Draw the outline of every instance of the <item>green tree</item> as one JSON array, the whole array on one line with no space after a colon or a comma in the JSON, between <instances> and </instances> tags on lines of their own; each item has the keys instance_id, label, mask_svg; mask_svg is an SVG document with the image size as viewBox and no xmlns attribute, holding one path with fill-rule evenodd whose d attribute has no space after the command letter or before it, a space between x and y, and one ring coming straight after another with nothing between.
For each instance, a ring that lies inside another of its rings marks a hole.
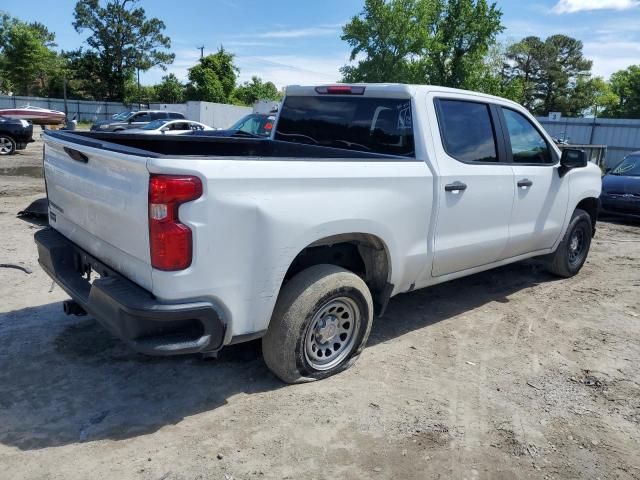
<instances>
[{"instance_id":1,"label":"green tree","mask_svg":"<svg viewBox=\"0 0 640 480\"><path fill-rule=\"evenodd\" d=\"M250 106L254 105L258 100L279 100L281 95L276 86L271 82L263 82L258 76L253 76L250 82L245 82L236 88L233 94L234 103Z\"/></svg>"},{"instance_id":2,"label":"green tree","mask_svg":"<svg viewBox=\"0 0 640 480\"><path fill-rule=\"evenodd\" d=\"M522 81L518 78L510 78L505 74L509 66L506 62L508 47L497 42L490 46L489 51L482 62L477 69L471 72L468 78L466 88L477 91L510 99L519 102L523 95L524 85Z\"/></svg>"},{"instance_id":3,"label":"green tree","mask_svg":"<svg viewBox=\"0 0 640 480\"><path fill-rule=\"evenodd\" d=\"M102 73L103 66L99 54L92 50L85 50L79 49L61 53L65 60L68 96L71 98L78 98L102 100L109 97L108 92L108 87L106 79L102 77Z\"/></svg>"},{"instance_id":4,"label":"green tree","mask_svg":"<svg viewBox=\"0 0 640 480\"><path fill-rule=\"evenodd\" d=\"M582 42L564 35L553 35L543 41L537 37L528 37L517 43L510 46L506 54L509 65L504 75L511 80L519 79L523 86L521 104L539 114L546 114L551 111L558 111L569 116L579 116L592 106L591 92L594 90L590 80L592 62L583 56Z\"/></svg>"},{"instance_id":5,"label":"green tree","mask_svg":"<svg viewBox=\"0 0 640 480\"><path fill-rule=\"evenodd\" d=\"M157 101L163 103L183 103L185 96L185 87L174 74L171 73L163 77L161 83L155 86L155 90Z\"/></svg>"},{"instance_id":6,"label":"green tree","mask_svg":"<svg viewBox=\"0 0 640 480\"><path fill-rule=\"evenodd\" d=\"M422 54L428 35L427 26L435 17L435 9L427 2L420 0L366 0L363 10L358 16L354 16L343 28L342 40L347 42L351 47L350 62L362 57L355 65L347 65L342 67L343 80L347 82L394 82L409 83L417 80L416 72L417 56Z\"/></svg>"},{"instance_id":7,"label":"green tree","mask_svg":"<svg viewBox=\"0 0 640 480\"><path fill-rule=\"evenodd\" d=\"M136 7L138 0L109 0L105 7L101 6L99 0L79 0L75 6L73 27L79 32L87 29L92 33L87 40L90 49L88 55L98 56L99 62L96 66L94 61L85 63L98 70L85 72L90 76L98 76L104 81L104 98L120 100L124 98L127 80L138 70L145 71L154 67L164 68L174 60L174 54L167 51L171 46L170 39L164 35L165 25L162 21L156 18L147 19L144 8Z\"/></svg>"},{"instance_id":8,"label":"green tree","mask_svg":"<svg viewBox=\"0 0 640 480\"><path fill-rule=\"evenodd\" d=\"M131 75L125 82L125 89L124 96L122 101L127 104L147 104L151 102L158 102L156 86L152 85L138 85L137 80L135 75Z\"/></svg>"},{"instance_id":9,"label":"green tree","mask_svg":"<svg viewBox=\"0 0 640 480\"><path fill-rule=\"evenodd\" d=\"M510 80L518 80L522 86L521 97L515 100L530 110L533 107L538 86L541 80L541 53L544 47L544 43L540 38L533 36L524 38L520 41L509 46L506 51L505 54L507 64L503 76Z\"/></svg>"},{"instance_id":10,"label":"green tree","mask_svg":"<svg viewBox=\"0 0 640 480\"><path fill-rule=\"evenodd\" d=\"M188 77L189 81L186 88L186 100L197 100L222 103L230 103L232 92L234 91L239 70L233 63L234 55L228 52L221 47L217 53L206 56L200 59L198 64L189 69Z\"/></svg>"},{"instance_id":11,"label":"green tree","mask_svg":"<svg viewBox=\"0 0 640 480\"><path fill-rule=\"evenodd\" d=\"M626 69L618 71L612 74L610 78L610 86L613 94L617 96L617 103L607 106L604 113L605 116L619 118L640 118L640 65L632 65Z\"/></svg>"},{"instance_id":12,"label":"green tree","mask_svg":"<svg viewBox=\"0 0 640 480\"><path fill-rule=\"evenodd\" d=\"M342 38L352 47L350 61L363 57L357 64L344 66L341 70L345 81L425 83L464 88L472 87L484 69L484 60L498 33L502 31L500 9L484 0L366 0L363 12L344 26Z\"/></svg>"},{"instance_id":13,"label":"green tree","mask_svg":"<svg viewBox=\"0 0 640 480\"><path fill-rule=\"evenodd\" d=\"M46 94L49 81L61 67L61 63L56 52L52 49L55 36L39 23L33 23L29 24L2 16L0 32L2 45L0 61L0 77L4 79L2 89L12 88L14 94L22 95L41 94Z\"/></svg>"}]
</instances>

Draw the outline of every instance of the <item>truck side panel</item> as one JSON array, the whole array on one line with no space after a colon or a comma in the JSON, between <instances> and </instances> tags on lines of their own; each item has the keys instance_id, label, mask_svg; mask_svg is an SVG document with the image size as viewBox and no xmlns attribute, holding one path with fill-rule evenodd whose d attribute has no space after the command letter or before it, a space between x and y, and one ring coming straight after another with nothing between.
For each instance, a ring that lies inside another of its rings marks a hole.
<instances>
[{"instance_id":1,"label":"truck side panel","mask_svg":"<svg viewBox=\"0 0 640 480\"><path fill-rule=\"evenodd\" d=\"M162 300L171 301L191 296L211 298L223 303L230 326L227 332L227 341L233 336L266 329L285 273L298 253L313 242L337 234L366 233L378 236L386 245L391 258L391 283L395 285L394 293L406 291L424 267L427 257L427 237L432 213L433 177L426 163L414 160L392 160L388 162L344 161L307 161L299 159L264 161L243 158L213 161L182 158L178 161L169 159L149 159L148 168L153 173L191 174L203 176L204 191L203 198L180 207L180 219L194 231L194 260L191 267L181 272L153 272L153 293Z\"/></svg>"}]
</instances>

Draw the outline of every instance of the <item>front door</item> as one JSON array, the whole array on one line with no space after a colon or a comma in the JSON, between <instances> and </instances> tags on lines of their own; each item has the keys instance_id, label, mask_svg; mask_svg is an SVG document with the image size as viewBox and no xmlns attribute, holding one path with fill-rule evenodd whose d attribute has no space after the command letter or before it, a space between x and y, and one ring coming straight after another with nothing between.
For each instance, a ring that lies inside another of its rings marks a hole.
<instances>
[{"instance_id":1,"label":"front door","mask_svg":"<svg viewBox=\"0 0 640 480\"><path fill-rule=\"evenodd\" d=\"M551 248L562 233L568 202L568 186L566 178L561 178L558 172L559 164L548 142L531 121L523 113L507 108L501 108L507 154L507 158L514 170L516 192L510 224L510 234L505 259L532 252Z\"/></svg>"},{"instance_id":2,"label":"front door","mask_svg":"<svg viewBox=\"0 0 640 480\"><path fill-rule=\"evenodd\" d=\"M495 140L499 138L491 113L496 108L484 103L462 98L436 98L435 103L441 139L434 138L439 173L437 188L439 204L435 234L432 276L441 276L492 263L503 258L509 235L509 224L515 192L513 171L510 165L500 161L504 153L503 145Z\"/></svg>"}]
</instances>

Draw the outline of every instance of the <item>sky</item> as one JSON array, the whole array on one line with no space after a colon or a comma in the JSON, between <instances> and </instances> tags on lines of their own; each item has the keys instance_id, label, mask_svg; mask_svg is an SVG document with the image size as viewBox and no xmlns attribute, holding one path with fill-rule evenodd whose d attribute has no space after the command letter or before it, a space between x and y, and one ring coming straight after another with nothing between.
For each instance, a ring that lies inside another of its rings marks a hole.
<instances>
[{"instance_id":1,"label":"sky","mask_svg":"<svg viewBox=\"0 0 640 480\"><path fill-rule=\"evenodd\" d=\"M147 15L160 18L166 25L165 33L171 38L176 60L165 72L157 68L141 74L143 84L157 83L168 71L185 81L188 69L196 63L200 55L199 47L205 45L205 54L214 53L221 46L235 54L241 82L256 75L281 87L291 84L311 84L336 82L340 77L339 68L348 62L350 51L348 45L340 39L342 26L362 10L364 0L139 0ZM503 13L503 23L506 28L499 38L503 42L513 42L532 34L541 38L561 32L583 41L585 56L593 61L592 74L607 78L615 71L640 62L640 0L497 0L497 4ZM82 46L89 32L78 33L72 28L74 0L0 0L0 9L26 21L40 21L56 34L56 40L60 49L71 50Z\"/></svg>"}]
</instances>

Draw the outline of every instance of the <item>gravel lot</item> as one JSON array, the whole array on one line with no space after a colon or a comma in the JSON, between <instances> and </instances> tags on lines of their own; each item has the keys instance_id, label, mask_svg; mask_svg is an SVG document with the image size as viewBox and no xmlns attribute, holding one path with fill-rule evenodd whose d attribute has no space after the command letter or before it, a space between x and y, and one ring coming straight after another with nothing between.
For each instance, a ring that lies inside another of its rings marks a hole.
<instances>
[{"instance_id":1,"label":"gravel lot","mask_svg":"<svg viewBox=\"0 0 640 480\"><path fill-rule=\"evenodd\" d=\"M267 478L312 479L407 478L478 479L545 478L640 479L640 223L600 223L588 262L578 277L558 281L531 263L517 264L392 299L386 316L375 321L369 344L356 366L341 375L319 382L287 387L271 376L260 357L259 342L228 348L218 360L203 360L198 357L152 358L134 354L88 317L64 317L60 302L66 297L38 267L32 235L41 226L16 218L16 212L44 194L42 179L9 175L6 168L23 167L17 172L33 175L42 160L40 142L13 157L0 159L0 263L20 264L33 270L32 274L0 267L0 457L0 477L10 479L226 479Z\"/></svg>"}]
</instances>

